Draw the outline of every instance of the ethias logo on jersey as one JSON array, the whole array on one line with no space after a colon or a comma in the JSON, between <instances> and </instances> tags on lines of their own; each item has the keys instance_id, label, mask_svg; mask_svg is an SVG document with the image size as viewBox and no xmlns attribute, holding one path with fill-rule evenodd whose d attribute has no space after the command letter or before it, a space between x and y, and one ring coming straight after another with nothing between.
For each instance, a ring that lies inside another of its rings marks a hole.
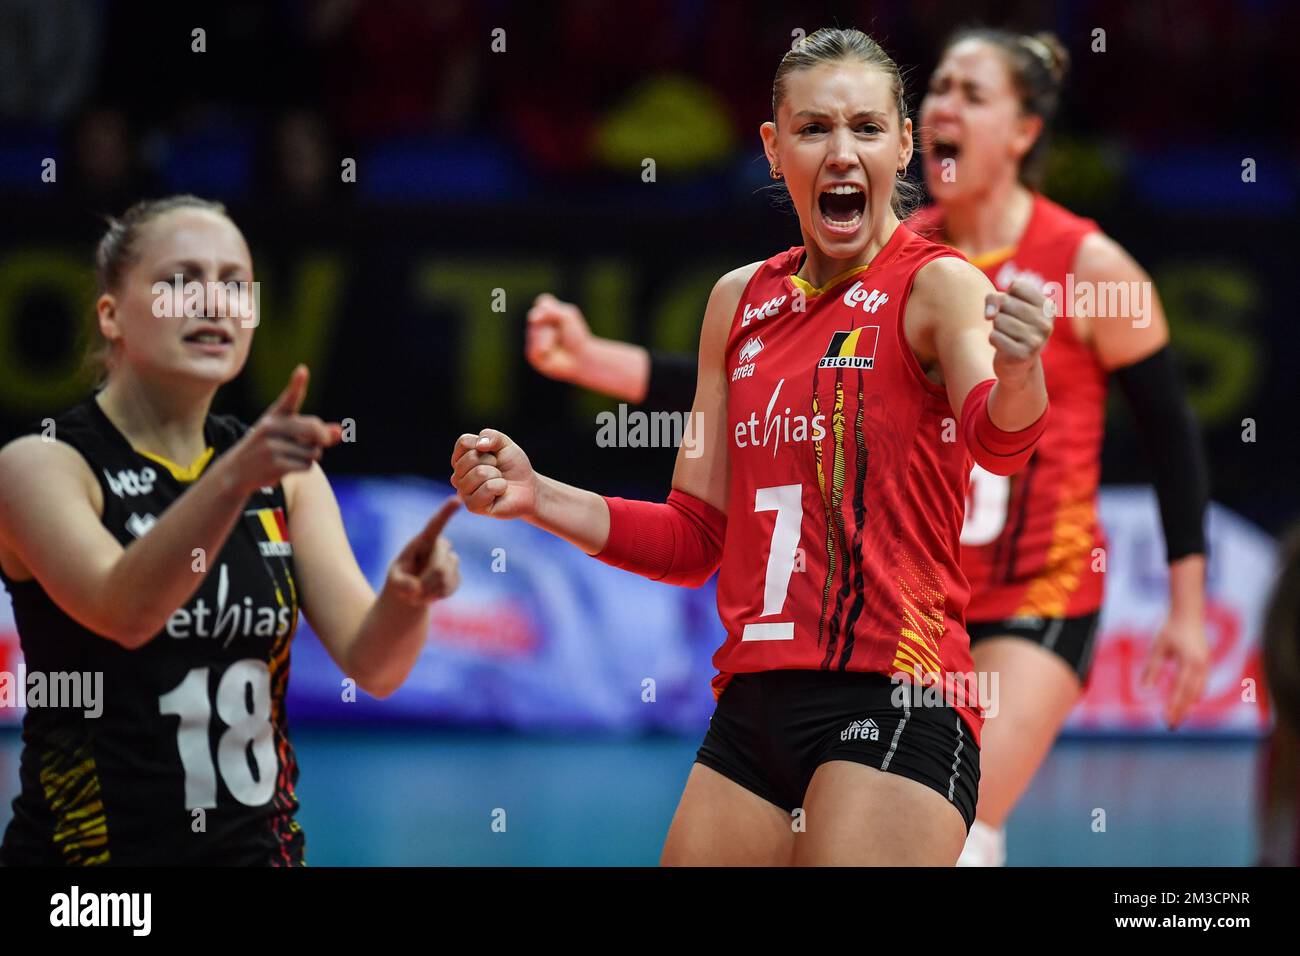
<instances>
[{"instance_id":1,"label":"ethias logo on jersey","mask_svg":"<svg viewBox=\"0 0 1300 956\"><path fill-rule=\"evenodd\" d=\"M225 639L225 647L236 637L283 637L293 625L293 611L289 606L271 607L254 605L251 597L245 596L242 601L230 602L229 568L222 562L218 572L217 602L214 608L201 596L191 606L177 609L167 622L166 632L172 638L190 638Z\"/></svg>"},{"instance_id":2,"label":"ethias logo on jersey","mask_svg":"<svg viewBox=\"0 0 1300 956\"><path fill-rule=\"evenodd\" d=\"M819 414L810 418L801 414L792 414L792 407L786 407L783 413L772 414L785 379L781 379L777 384L767 405L762 423L761 438L759 428L759 421L756 413L751 413L748 419L738 422L735 427L734 439L737 448L772 446L774 459L782 442L822 441L827 433L824 426L825 415Z\"/></svg>"}]
</instances>

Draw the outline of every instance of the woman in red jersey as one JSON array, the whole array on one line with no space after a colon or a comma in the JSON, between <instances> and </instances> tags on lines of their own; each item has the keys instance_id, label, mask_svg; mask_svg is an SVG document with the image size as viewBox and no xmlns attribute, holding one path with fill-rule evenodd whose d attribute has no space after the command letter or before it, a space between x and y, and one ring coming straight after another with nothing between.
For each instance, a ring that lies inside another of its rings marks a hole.
<instances>
[{"instance_id":1,"label":"woman in red jersey","mask_svg":"<svg viewBox=\"0 0 1300 956\"><path fill-rule=\"evenodd\" d=\"M520 446L492 428L461 436L452 454L453 483L472 512L526 519L611 564L671 583L698 586L720 566L718 605L728 636L715 656L718 705L670 829L662 857L665 864L953 864L965 842L978 792L979 705L953 685L972 668L962 618L967 592L958 563L960 529L971 455L995 473L1010 473L1028 457L1048 415L1040 354L1053 325L1041 306L994 292L987 279L948 248L924 240L900 223L892 201L913 149L898 68L874 42L856 30L818 30L784 56L774 78L773 119L760 130L773 178L784 178L799 219L804 245L725 274L711 293L702 328L693 420L703 422L694 457L680 454L666 504L606 498L536 474ZM923 684L933 697L910 693Z\"/></svg>"},{"instance_id":2,"label":"woman in red jersey","mask_svg":"<svg viewBox=\"0 0 1300 956\"><path fill-rule=\"evenodd\" d=\"M1003 823L1033 776L1082 691L1088 672L1103 593L1106 555L1096 504L1108 377L1116 377L1133 410L1154 467L1170 571L1170 611L1147 660L1144 680L1169 676L1166 718L1171 726L1179 723L1203 690L1209 659L1204 627L1204 517L1208 482L1200 439L1173 362L1166 319L1149 276L1091 221L1075 216L1036 191L1046 126L1055 111L1068 56L1051 34L1029 36L976 27L958 32L947 42L920 109L919 128L926 182L935 203L908 221L919 233L962 251L1000 290L1025 281L1052 299L1059 313L1043 361L1054 420L1022 472L1007 478L974 468L963 533L961 565L972 587L966 618L977 672L998 675L998 706L985 723L981 754L983 776L977 817L961 864L998 866L1004 859Z\"/></svg>"},{"instance_id":3,"label":"woman in red jersey","mask_svg":"<svg viewBox=\"0 0 1300 956\"><path fill-rule=\"evenodd\" d=\"M1148 275L1091 221L1074 216L1035 190L1044 149L1044 131L1055 110L1068 58L1054 38L974 28L949 40L921 109L920 128L927 182L935 203L907 221L924 236L960 248L1004 291L1020 278L1040 293L1046 285L1063 314L1043 356L1054 422L1022 472L1008 479L975 466L962 537L962 568L973 590L966 617L978 672L998 675L998 707L986 718L982 741L982 798L961 864L999 864L1005 860L1004 821L1041 763L1083 688L1091 660L1103 591L1105 551L1095 509L1107 379L1115 377L1133 410L1153 464L1170 571L1170 611L1143 669L1147 683L1168 669L1166 720L1176 726L1201 693L1209 664L1204 628L1204 514L1209 485L1201 442L1173 362L1165 317ZM647 405L679 407L694 375L678 357L591 336L579 309L544 294L529 313L528 359L540 372Z\"/></svg>"}]
</instances>

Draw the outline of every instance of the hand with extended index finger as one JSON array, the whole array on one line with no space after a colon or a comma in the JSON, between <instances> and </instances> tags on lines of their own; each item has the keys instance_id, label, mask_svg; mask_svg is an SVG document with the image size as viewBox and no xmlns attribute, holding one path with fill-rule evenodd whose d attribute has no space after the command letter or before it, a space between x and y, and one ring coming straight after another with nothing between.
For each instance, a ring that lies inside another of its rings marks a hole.
<instances>
[{"instance_id":1,"label":"hand with extended index finger","mask_svg":"<svg viewBox=\"0 0 1300 956\"><path fill-rule=\"evenodd\" d=\"M266 411L224 458L224 467L233 472L239 487L250 493L259 487L276 485L287 473L307 470L322 456L323 450L338 443L343 435L339 423L326 423L318 417L299 413L307 388L309 373L306 365L298 365L294 370L286 387Z\"/></svg>"},{"instance_id":2,"label":"hand with extended index finger","mask_svg":"<svg viewBox=\"0 0 1300 956\"><path fill-rule=\"evenodd\" d=\"M449 596L458 588L460 582L459 559L450 542L441 532L450 518L460 507L460 499L453 497L444 502L422 531L411 540L390 566L387 585L398 597L409 604L422 605Z\"/></svg>"},{"instance_id":3,"label":"hand with extended index finger","mask_svg":"<svg viewBox=\"0 0 1300 956\"><path fill-rule=\"evenodd\" d=\"M488 428L477 434L464 434L456 441L451 459L452 483L461 499L472 513L502 518L528 517L535 513L537 494L537 477L525 452L501 432Z\"/></svg>"},{"instance_id":4,"label":"hand with extended index finger","mask_svg":"<svg viewBox=\"0 0 1300 956\"><path fill-rule=\"evenodd\" d=\"M985 317L992 323L989 340L995 349L994 370L997 377L1003 379L1020 374L1036 364L1052 332L1054 323L1054 309L1042 292L1026 279L1018 278L1006 292L989 293L986 297Z\"/></svg>"}]
</instances>

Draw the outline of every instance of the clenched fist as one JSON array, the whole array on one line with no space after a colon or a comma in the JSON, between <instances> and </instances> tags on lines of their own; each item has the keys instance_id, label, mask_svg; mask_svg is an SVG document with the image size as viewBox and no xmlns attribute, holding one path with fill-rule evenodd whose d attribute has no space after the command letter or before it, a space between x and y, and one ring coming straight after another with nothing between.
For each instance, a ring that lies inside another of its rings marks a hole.
<instances>
[{"instance_id":1,"label":"clenched fist","mask_svg":"<svg viewBox=\"0 0 1300 956\"><path fill-rule=\"evenodd\" d=\"M1013 379L1029 371L1037 362L1052 332L1054 323L1054 307L1032 283L1022 278L1016 280L1006 292L991 293L986 298L985 315L993 324L989 339L996 351L994 359L994 372L999 380Z\"/></svg>"},{"instance_id":2,"label":"clenched fist","mask_svg":"<svg viewBox=\"0 0 1300 956\"><path fill-rule=\"evenodd\" d=\"M529 517L535 514L537 498L537 477L525 452L503 433L489 428L477 434L463 434L456 442L451 459L453 469L452 484L470 512L501 518Z\"/></svg>"},{"instance_id":3,"label":"clenched fist","mask_svg":"<svg viewBox=\"0 0 1300 956\"><path fill-rule=\"evenodd\" d=\"M535 300L527 315L525 352L527 360L540 373L550 378L570 382L579 370L584 352L592 337L589 327L581 311L573 304L561 301L549 293L542 293Z\"/></svg>"}]
</instances>

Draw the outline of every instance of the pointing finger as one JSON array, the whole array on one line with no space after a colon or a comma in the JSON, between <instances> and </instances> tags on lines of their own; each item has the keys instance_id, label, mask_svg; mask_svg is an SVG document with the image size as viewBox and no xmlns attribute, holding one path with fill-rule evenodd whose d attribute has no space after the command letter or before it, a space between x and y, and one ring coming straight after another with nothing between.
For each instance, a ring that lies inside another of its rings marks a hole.
<instances>
[{"instance_id":1,"label":"pointing finger","mask_svg":"<svg viewBox=\"0 0 1300 956\"><path fill-rule=\"evenodd\" d=\"M460 507L461 503L459 498L454 495L445 500L439 509L430 520L421 535L430 541L436 541L449 520Z\"/></svg>"},{"instance_id":2,"label":"pointing finger","mask_svg":"<svg viewBox=\"0 0 1300 956\"><path fill-rule=\"evenodd\" d=\"M286 387L271 406L270 411L282 415L292 415L297 414L305 397L309 375L308 367L300 363L294 368Z\"/></svg>"}]
</instances>

